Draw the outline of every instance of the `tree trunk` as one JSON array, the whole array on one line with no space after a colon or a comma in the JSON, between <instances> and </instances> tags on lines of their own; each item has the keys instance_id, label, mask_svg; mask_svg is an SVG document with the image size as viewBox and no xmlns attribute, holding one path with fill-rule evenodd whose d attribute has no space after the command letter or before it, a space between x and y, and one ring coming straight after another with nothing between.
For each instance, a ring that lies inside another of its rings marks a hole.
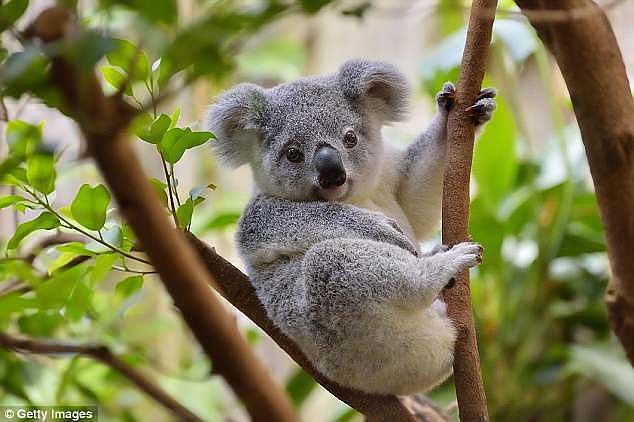
<instances>
[{"instance_id":1,"label":"tree trunk","mask_svg":"<svg viewBox=\"0 0 634 422\"><path fill-rule=\"evenodd\" d=\"M590 0L515 0L535 28L540 38L554 56L566 82L580 129L594 184L606 236L612 275L606 294L606 302L611 326L624 347L630 362L634 365L634 208L634 103L622 56L608 20L601 8ZM567 19L543 19L533 11L549 12L556 9L558 14L567 13Z\"/></svg>"}]
</instances>

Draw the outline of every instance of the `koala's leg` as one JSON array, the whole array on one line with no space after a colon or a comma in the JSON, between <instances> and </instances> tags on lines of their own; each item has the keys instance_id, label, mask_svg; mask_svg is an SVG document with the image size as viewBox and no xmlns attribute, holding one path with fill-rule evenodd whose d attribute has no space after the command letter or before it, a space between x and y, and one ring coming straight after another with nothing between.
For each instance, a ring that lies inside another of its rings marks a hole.
<instances>
[{"instance_id":1,"label":"koala's leg","mask_svg":"<svg viewBox=\"0 0 634 422\"><path fill-rule=\"evenodd\" d=\"M420 308L430 306L442 290L458 272L476 265L481 261L482 248L478 244L467 242L459 244L448 250L426 257L416 257L409 252L390 244L368 240L348 239L334 239L321 242L313 246L305 255L303 265L308 310L326 319L345 313L372 309L373 304L390 303L399 306Z\"/></svg>"}]
</instances>

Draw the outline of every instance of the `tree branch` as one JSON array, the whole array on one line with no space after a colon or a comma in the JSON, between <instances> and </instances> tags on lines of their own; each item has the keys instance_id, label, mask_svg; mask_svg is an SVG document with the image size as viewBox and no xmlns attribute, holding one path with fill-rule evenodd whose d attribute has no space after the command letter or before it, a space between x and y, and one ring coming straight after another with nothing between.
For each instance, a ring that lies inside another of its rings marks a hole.
<instances>
[{"instance_id":1,"label":"tree branch","mask_svg":"<svg viewBox=\"0 0 634 422\"><path fill-rule=\"evenodd\" d=\"M192 332L213 363L215 372L223 376L239 397L243 400L252 420L295 421L296 416L289 399L271 378L236 328L233 320L209 288L210 277L181 233L172 227L127 138L126 127L136 112L118 96L105 97L94 73L84 73L60 55L51 58L51 78L65 100L65 111L77 121L84 135L89 149L126 218L160 276L162 281ZM53 7L42 12L25 32L44 41L51 41L61 38L74 23L70 14L60 7Z\"/></svg>"},{"instance_id":2,"label":"tree branch","mask_svg":"<svg viewBox=\"0 0 634 422\"><path fill-rule=\"evenodd\" d=\"M459 80L457 85L455 105L449 115L447 126L448 136L448 163L444 178L442 212L442 231L443 243L452 245L469 239L468 230L469 208L469 183L473 151L475 130L472 118L465 109L473 104L480 90L485 71L492 31L495 9L497 4L497 0L473 0ZM463 272L457 277L455 286L451 289L444 289L444 297L448 307L448 313L458 332L454 357L454 375L460 418L464 421L488 421L486 398L481 376L479 357L471 303L468 272Z\"/></svg>"},{"instance_id":3,"label":"tree branch","mask_svg":"<svg viewBox=\"0 0 634 422\"><path fill-rule=\"evenodd\" d=\"M93 358L116 370L124 376L144 392L173 413L179 420L195 422L202 422L202 420L173 398L159 386L155 384L140 372L113 354L105 345L80 345L24 338L19 338L0 332L0 345L7 349L34 354L77 354Z\"/></svg>"},{"instance_id":4,"label":"tree branch","mask_svg":"<svg viewBox=\"0 0 634 422\"><path fill-rule=\"evenodd\" d=\"M622 56L608 20L601 8L590 0L515 0L524 13L528 15L539 36L555 58L566 82L580 129L594 184L607 241L607 246L612 272L612 277L606 293L606 301L610 323L626 352L630 362L634 365L634 260L631 255L634 250L634 219L631 214L634 209L634 103ZM573 10L582 7L595 10L583 18L554 23L535 21L530 17L534 11L556 9Z\"/></svg>"}]
</instances>

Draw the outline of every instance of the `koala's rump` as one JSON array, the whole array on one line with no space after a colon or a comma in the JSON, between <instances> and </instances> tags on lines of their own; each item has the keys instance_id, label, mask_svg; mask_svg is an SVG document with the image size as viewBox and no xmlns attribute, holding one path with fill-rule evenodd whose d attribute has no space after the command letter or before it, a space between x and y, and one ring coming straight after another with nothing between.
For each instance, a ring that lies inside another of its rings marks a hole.
<instances>
[{"instance_id":1,"label":"koala's rump","mask_svg":"<svg viewBox=\"0 0 634 422\"><path fill-rule=\"evenodd\" d=\"M314 343L306 345L306 352L319 370L335 382L368 392L384 394L409 394L426 391L443 381L451 374L453 350L455 339L455 330L450 321L431 307L412 311L397 308L389 304L378 304L365 312L346 318L340 323L338 316L332 315L330 319L331 324L325 324L323 318L319 324L312 324Z\"/></svg>"}]
</instances>

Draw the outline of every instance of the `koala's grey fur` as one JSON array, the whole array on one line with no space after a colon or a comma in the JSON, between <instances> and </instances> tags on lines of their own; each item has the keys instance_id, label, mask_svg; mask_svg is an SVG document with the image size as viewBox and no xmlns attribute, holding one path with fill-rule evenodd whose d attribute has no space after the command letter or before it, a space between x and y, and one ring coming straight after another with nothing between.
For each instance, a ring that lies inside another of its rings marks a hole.
<instances>
[{"instance_id":1,"label":"koala's grey fur","mask_svg":"<svg viewBox=\"0 0 634 422\"><path fill-rule=\"evenodd\" d=\"M237 240L248 273L267 312L276 325L299 344L318 370L337 383L370 392L404 394L424 391L443 381L451 373L455 331L438 296L456 273L479 264L482 248L474 243L464 243L423 256L417 244L436 228L440 217L443 172L446 162L446 120L454 89L449 83L438 96L438 113L427 130L401 151L382 141L381 126L402 119L407 108L409 87L401 72L387 63L357 60L345 63L336 74L307 77L266 90L253 84L240 84L222 95L210 109L206 126L218 137L212 144L218 155L233 165L250 164L258 190L241 217ZM338 188L321 189L311 160L318 147L325 144L338 150L347 175L346 182ZM478 124L489 119L495 106L494 92L484 92L473 107ZM292 164L284 154L290 144L304 152L304 162ZM358 144L351 148L344 146L343 134L351 129L357 134Z\"/></svg>"}]
</instances>

